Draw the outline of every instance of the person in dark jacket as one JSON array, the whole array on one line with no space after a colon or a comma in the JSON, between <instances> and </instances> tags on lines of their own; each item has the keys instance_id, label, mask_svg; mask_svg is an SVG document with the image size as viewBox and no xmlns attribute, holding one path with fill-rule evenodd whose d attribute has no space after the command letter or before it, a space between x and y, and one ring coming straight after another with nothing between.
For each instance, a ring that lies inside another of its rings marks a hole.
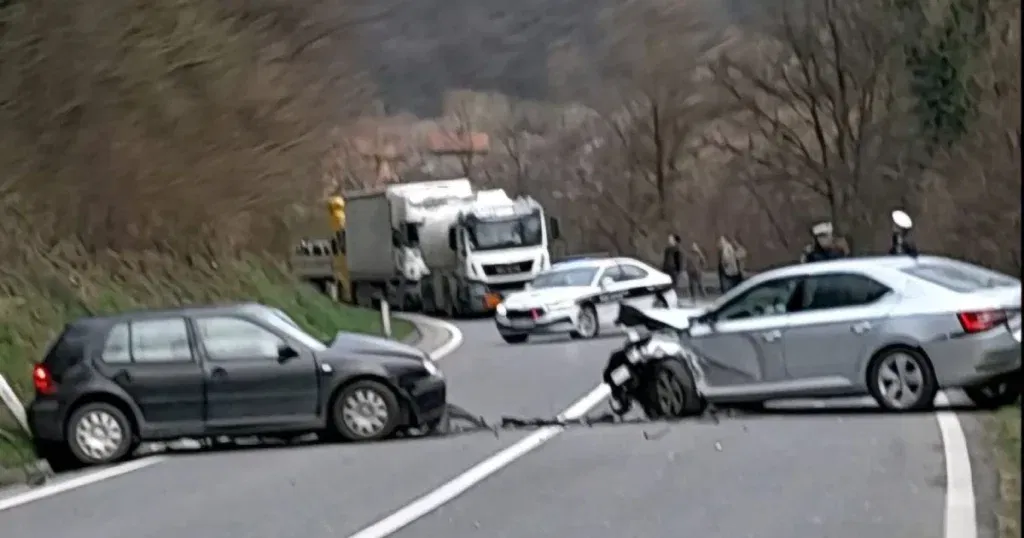
<instances>
[{"instance_id":1,"label":"person in dark jacket","mask_svg":"<svg viewBox=\"0 0 1024 538\"><path fill-rule=\"evenodd\" d=\"M677 234L670 234L668 238L668 243L663 252L662 271L672 277L673 289L677 289L681 272L683 268L683 260L679 245L680 239Z\"/></svg>"},{"instance_id":2,"label":"person in dark jacket","mask_svg":"<svg viewBox=\"0 0 1024 538\"><path fill-rule=\"evenodd\" d=\"M888 253L891 255L909 255L913 257L918 256L918 250L912 239L909 237L912 226L912 221L906 213L900 210L893 212L892 218L893 222L893 227L891 239L891 246Z\"/></svg>"},{"instance_id":3,"label":"person in dark jacket","mask_svg":"<svg viewBox=\"0 0 1024 538\"><path fill-rule=\"evenodd\" d=\"M848 256L848 250L844 248L836 242L833 233L833 227L831 222L823 222L813 226L811 230L813 238L812 243L805 248L800 259L801 263L808 263L843 258Z\"/></svg>"}]
</instances>

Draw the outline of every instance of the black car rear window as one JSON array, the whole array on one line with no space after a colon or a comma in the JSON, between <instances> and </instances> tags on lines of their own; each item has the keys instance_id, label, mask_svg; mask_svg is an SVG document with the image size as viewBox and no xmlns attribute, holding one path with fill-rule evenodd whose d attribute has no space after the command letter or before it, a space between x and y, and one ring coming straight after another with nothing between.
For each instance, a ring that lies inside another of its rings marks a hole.
<instances>
[{"instance_id":1,"label":"black car rear window","mask_svg":"<svg viewBox=\"0 0 1024 538\"><path fill-rule=\"evenodd\" d=\"M956 292L967 293L983 289L1020 285L1019 281L1009 276L980 267L964 264L932 264L922 263L903 268L904 272L913 276Z\"/></svg>"},{"instance_id":2,"label":"black car rear window","mask_svg":"<svg viewBox=\"0 0 1024 538\"><path fill-rule=\"evenodd\" d=\"M84 351L90 332L88 328L78 324L71 324L66 326L61 334L47 350L43 362L52 376L58 377L65 371L83 358Z\"/></svg>"}]
</instances>

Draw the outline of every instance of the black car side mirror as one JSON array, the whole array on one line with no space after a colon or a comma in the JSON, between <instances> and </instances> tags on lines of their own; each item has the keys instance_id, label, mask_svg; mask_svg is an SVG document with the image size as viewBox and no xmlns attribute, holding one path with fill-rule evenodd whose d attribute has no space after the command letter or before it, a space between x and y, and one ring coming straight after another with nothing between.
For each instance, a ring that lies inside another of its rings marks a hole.
<instances>
[{"instance_id":1,"label":"black car side mirror","mask_svg":"<svg viewBox=\"0 0 1024 538\"><path fill-rule=\"evenodd\" d=\"M293 348L286 344L284 344L278 347L278 362L282 363L287 361L298 357L299 353Z\"/></svg>"}]
</instances>

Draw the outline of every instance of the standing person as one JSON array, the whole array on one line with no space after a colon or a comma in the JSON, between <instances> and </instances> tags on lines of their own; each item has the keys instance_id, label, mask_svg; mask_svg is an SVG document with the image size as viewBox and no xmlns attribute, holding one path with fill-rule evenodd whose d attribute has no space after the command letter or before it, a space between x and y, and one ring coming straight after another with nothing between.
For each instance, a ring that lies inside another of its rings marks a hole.
<instances>
[{"instance_id":1,"label":"standing person","mask_svg":"<svg viewBox=\"0 0 1024 538\"><path fill-rule=\"evenodd\" d=\"M741 261L738 255L739 253L736 248L725 236L720 236L718 244L718 268L721 292L724 294L734 287L739 284L742 279L741 268Z\"/></svg>"},{"instance_id":2,"label":"standing person","mask_svg":"<svg viewBox=\"0 0 1024 538\"><path fill-rule=\"evenodd\" d=\"M888 253L891 255L908 255L914 257L918 256L918 250L913 240L909 237L912 226L912 222L909 216L901 210L893 211L893 226L891 240L891 246Z\"/></svg>"},{"instance_id":3,"label":"standing person","mask_svg":"<svg viewBox=\"0 0 1024 538\"><path fill-rule=\"evenodd\" d=\"M703 273L707 267L707 260L698 243L692 242L689 255L685 257L684 265L688 283L688 290L691 301L696 302L698 295L702 298L706 297L706 293L703 284Z\"/></svg>"},{"instance_id":4,"label":"standing person","mask_svg":"<svg viewBox=\"0 0 1024 538\"><path fill-rule=\"evenodd\" d=\"M815 225L811 228L812 239L812 243L804 248L800 259L801 263L808 263L843 258L848 256L848 251L836 243L833 233L833 226L831 222L823 222Z\"/></svg>"},{"instance_id":5,"label":"standing person","mask_svg":"<svg viewBox=\"0 0 1024 538\"><path fill-rule=\"evenodd\" d=\"M679 246L680 237L674 233L669 235L667 245L663 251L662 271L672 277L673 289L678 289L679 278L682 267L682 255Z\"/></svg>"}]
</instances>

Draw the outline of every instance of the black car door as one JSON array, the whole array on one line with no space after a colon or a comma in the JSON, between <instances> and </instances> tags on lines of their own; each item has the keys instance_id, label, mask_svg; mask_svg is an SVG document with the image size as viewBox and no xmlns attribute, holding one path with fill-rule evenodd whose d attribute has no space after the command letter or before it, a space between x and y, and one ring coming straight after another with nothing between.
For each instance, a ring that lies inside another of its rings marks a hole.
<instances>
[{"instance_id":1,"label":"black car door","mask_svg":"<svg viewBox=\"0 0 1024 538\"><path fill-rule=\"evenodd\" d=\"M185 319L180 317L135 320L115 324L107 334L103 349L96 364L98 371L121 387L132 399L141 411L143 422L140 426L147 435L188 435L200 432L203 428L204 410L204 383L203 374L190 343Z\"/></svg>"},{"instance_id":2,"label":"black car door","mask_svg":"<svg viewBox=\"0 0 1024 538\"><path fill-rule=\"evenodd\" d=\"M318 408L318 376L313 355L302 346L289 341L275 330L249 318L218 315L192 318L203 361L203 369L206 376L207 420L210 427L240 427L266 425L271 426L309 421L316 417ZM295 356L282 356L280 352L286 348L296 351Z\"/></svg>"}]
</instances>

